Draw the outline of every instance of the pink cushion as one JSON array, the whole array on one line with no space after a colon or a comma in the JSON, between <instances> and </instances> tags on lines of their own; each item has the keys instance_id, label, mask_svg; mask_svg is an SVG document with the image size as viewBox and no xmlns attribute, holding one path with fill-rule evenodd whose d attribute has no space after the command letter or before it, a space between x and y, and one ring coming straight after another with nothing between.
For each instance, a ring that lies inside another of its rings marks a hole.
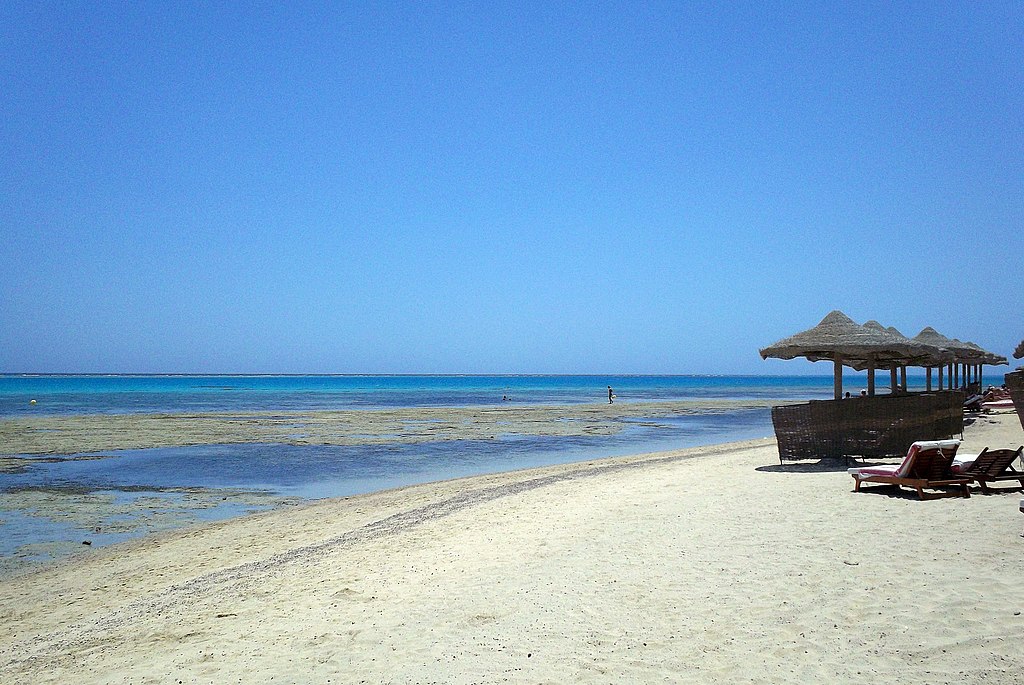
<instances>
[{"instance_id":1,"label":"pink cushion","mask_svg":"<svg viewBox=\"0 0 1024 685\"><path fill-rule=\"evenodd\" d=\"M907 454L904 459L893 474L900 477L905 476L910 470L917 454L921 449L920 443L916 442L910 446Z\"/></svg>"}]
</instances>

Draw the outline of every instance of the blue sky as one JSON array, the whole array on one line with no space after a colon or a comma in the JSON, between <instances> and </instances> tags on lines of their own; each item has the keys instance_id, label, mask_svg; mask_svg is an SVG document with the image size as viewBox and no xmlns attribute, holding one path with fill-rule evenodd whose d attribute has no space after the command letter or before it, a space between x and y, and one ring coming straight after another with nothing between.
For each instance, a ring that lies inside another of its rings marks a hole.
<instances>
[{"instance_id":1,"label":"blue sky","mask_svg":"<svg viewBox=\"0 0 1024 685\"><path fill-rule=\"evenodd\" d=\"M914 334L926 325L1007 355L1024 336L1022 260L1024 242L1024 5L1017 3L287 3L39 2L0 10L0 372L831 373L827 365L760 360L757 349L815 324L833 308Z\"/></svg>"}]
</instances>

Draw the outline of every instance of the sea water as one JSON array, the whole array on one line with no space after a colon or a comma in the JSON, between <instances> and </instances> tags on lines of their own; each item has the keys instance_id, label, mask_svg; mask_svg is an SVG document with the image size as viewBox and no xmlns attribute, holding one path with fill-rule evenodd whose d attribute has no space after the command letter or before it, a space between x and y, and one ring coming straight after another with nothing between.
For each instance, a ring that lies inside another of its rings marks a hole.
<instances>
[{"instance_id":1,"label":"sea water","mask_svg":"<svg viewBox=\"0 0 1024 685\"><path fill-rule=\"evenodd\" d=\"M832 376L642 376L518 375L217 375L0 375L0 417L42 413L49 414L223 412L264 410L299 411L397 407L490 405L505 402L525 404L574 404L607 400L608 386L613 388L618 402L700 399L775 399L791 401L827 397L832 393Z\"/></svg>"},{"instance_id":2,"label":"sea water","mask_svg":"<svg viewBox=\"0 0 1024 685\"><path fill-rule=\"evenodd\" d=\"M0 443L0 454L26 460L24 468L0 474L0 572L26 562L59 558L83 542L102 545L191 522L229 517L304 499L345 496L435 480L577 461L771 436L772 431L768 407L741 407L672 417L622 419L622 430L610 436L498 436L490 440L450 440L412 444L388 443L343 446L262 444L214 445L118 450L35 459L28 455L11 455ZM831 397L832 376L360 376L0 375L0 418L96 414L350 410L392 408L534 405L573 405L607 401L607 387L613 387L616 402L729 400L783 403Z\"/></svg>"}]
</instances>

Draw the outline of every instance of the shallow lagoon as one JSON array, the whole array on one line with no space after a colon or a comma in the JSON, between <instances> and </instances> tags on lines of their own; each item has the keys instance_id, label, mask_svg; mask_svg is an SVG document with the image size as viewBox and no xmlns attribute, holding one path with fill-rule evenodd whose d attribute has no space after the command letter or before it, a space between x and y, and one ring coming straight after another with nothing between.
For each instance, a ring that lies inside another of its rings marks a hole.
<instances>
[{"instance_id":1,"label":"shallow lagoon","mask_svg":"<svg viewBox=\"0 0 1024 685\"><path fill-rule=\"evenodd\" d=\"M614 435L547 435L501 434L486 440L443 440L409 443L384 441L358 445L314 445L263 443L200 445L117 450L52 457L13 455L0 481L0 573L51 560L82 550L88 541L91 548L200 522L222 519L309 499L346 496L430 481L569 462L770 436L770 410L762 407L723 412L655 418L625 417Z\"/></svg>"}]
</instances>

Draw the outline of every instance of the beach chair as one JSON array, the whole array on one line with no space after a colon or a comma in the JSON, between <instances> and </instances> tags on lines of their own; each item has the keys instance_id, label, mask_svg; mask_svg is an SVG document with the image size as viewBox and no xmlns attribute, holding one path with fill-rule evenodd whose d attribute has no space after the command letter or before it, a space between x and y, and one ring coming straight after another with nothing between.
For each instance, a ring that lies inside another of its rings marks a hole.
<instances>
[{"instance_id":1,"label":"beach chair","mask_svg":"<svg viewBox=\"0 0 1024 685\"><path fill-rule=\"evenodd\" d=\"M1024 446L1014 449L1002 449L990 450L986 447L972 462L965 462L964 466L958 469L954 464L954 474L958 476L967 477L978 483L985 494L1000 491L989 489L988 484L993 482L1010 481L1018 481L1022 490L1024 487L1024 472L1014 469L1012 465L1015 460L1021 457Z\"/></svg>"},{"instance_id":2,"label":"beach chair","mask_svg":"<svg viewBox=\"0 0 1024 685\"><path fill-rule=\"evenodd\" d=\"M862 483L879 483L909 487L916 490L921 500L960 496L967 498L971 495L968 486L973 481L971 477L954 475L952 471L952 463L960 444L960 440L943 440L939 441L919 441L912 444L900 465L882 465L847 469L855 481L855 492L859 492ZM925 493L924 488L941 492ZM951 487L956 488L952 490L944 489Z\"/></svg>"}]
</instances>

